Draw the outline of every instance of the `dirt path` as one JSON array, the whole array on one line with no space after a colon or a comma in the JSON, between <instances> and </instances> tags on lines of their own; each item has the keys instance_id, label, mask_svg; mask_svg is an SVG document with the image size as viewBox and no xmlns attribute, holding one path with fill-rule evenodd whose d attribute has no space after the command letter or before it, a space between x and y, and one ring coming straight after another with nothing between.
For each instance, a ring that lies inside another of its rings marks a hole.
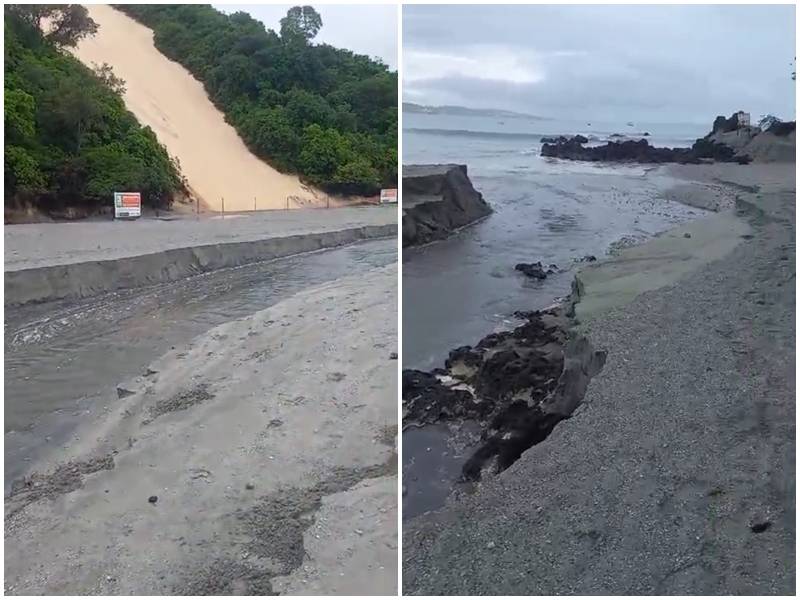
<instances>
[{"instance_id":1,"label":"dirt path","mask_svg":"<svg viewBox=\"0 0 800 600\"><path fill-rule=\"evenodd\" d=\"M108 5L86 5L91 17L100 26L96 34L81 41L73 53L87 66L111 64L115 75L125 81L124 99L127 107L137 118L141 124L152 128L171 156L177 159L192 191L213 210L221 210L223 197L226 211L252 210L255 201L258 209L275 209L289 207L324 205L326 195L302 185L297 177L280 173L252 154L232 127L226 123L223 114L211 103L201 83L179 64L168 59L154 47L152 31Z\"/></svg>"},{"instance_id":2,"label":"dirt path","mask_svg":"<svg viewBox=\"0 0 800 600\"><path fill-rule=\"evenodd\" d=\"M392 594L396 589L396 360L396 266L390 266L311 289L247 318L222 325L154 361L144 374L118 386L119 402L38 465L38 473L6 497L5 580L6 594L267 594L275 591Z\"/></svg>"}]
</instances>

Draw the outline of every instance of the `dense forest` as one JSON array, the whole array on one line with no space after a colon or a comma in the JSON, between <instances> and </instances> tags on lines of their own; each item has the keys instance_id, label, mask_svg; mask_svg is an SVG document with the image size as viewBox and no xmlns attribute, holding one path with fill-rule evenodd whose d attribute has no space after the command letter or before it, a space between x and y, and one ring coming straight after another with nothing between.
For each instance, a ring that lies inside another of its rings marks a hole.
<instances>
[{"instance_id":1,"label":"dense forest","mask_svg":"<svg viewBox=\"0 0 800 600\"><path fill-rule=\"evenodd\" d=\"M280 31L267 30L262 23L242 11L227 16L208 5L115 5L119 9L153 30L155 44L163 54L181 64L203 83L209 96L254 153L280 170L297 173L306 181L332 192L374 194L381 185L395 185L397 176L397 76L379 61L328 45L311 43L322 26L322 18L311 6L293 7L281 22Z\"/></svg>"},{"instance_id":2,"label":"dense forest","mask_svg":"<svg viewBox=\"0 0 800 600\"><path fill-rule=\"evenodd\" d=\"M4 7L5 59L4 102L5 143L4 162L4 185L6 210L31 206L56 214L67 208L79 208L78 214L92 213L102 206L112 206L114 191L135 190L142 192L143 203L153 206L166 206L183 186L179 170L149 128L143 128L125 106L120 94L124 85L105 64L92 71L63 50L75 45L82 37L93 34L97 27L81 5L8 5ZM44 18L51 24L46 34L38 27Z\"/></svg>"}]
</instances>

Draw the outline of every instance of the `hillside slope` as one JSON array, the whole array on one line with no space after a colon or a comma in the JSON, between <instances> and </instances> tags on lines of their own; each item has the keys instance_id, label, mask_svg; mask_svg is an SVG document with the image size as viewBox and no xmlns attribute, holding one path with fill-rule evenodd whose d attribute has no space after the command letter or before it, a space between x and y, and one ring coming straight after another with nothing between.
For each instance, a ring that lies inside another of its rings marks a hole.
<instances>
[{"instance_id":1,"label":"hillside slope","mask_svg":"<svg viewBox=\"0 0 800 600\"><path fill-rule=\"evenodd\" d=\"M302 184L296 176L282 174L253 155L208 98L201 84L182 67L166 58L154 47L152 31L107 5L87 5L90 16L98 25L97 34L81 41L72 53L86 65L109 63L115 75L125 81L124 103L141 123L152 128L158 139L177 160L192 192L213 210L221 210L223 197L226 211L253 210L254 198L259 209L282 208L296 206L314 205L324 201L324 195Z\"/></svg>"},{"instance_id":2,"label":"hillside slope","mask_svg":"<svg viewBox=\"0 0 800 600\"><path fill-rule=\"evenodd\" d=\"M142 127L126 108L118 89L118 82L107 70L94 72L62 50L94 31L95 24L86 18L85 9L77 5L7 5L4 9L4 124L4 206L6 223L54 218L75 219L110 211L114 191L135 190L142 192L145 206L166 208L184 189L177 166L149 128ZM46 34L40 29L42 21L49 22Z\"/></svg>"},{"instance_id":3,"label":"hillside slope","mask_svg":"<svg viewBox=\"0 0 800 600\"><path fill-rule=\"evenodd\" d=\"M290 7L277 32L242 10L228 15L208 5L125 4L112 6L152 30L155 47L165 56L186 68L203 86L210 99L255 155L282 172L299 174L301 180L332 194L376 195L382 187L397 186L397 75L383 61L315 41L325 18L310 6Z\"/></svg>"}]
</instances>

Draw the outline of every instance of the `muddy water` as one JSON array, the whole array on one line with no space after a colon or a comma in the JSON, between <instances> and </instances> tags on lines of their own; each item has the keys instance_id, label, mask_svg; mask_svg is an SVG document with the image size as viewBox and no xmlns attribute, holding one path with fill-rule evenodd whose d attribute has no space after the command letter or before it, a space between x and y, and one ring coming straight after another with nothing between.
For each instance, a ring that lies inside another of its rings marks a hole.
<instances>
[{"instance_id":1,"label":"muddy water","mask_svg":"<svg viewBox=\"0 0 800 600\"><path fill-rule=\"evenodd\" d=\"M662 193L677 182L659 172L635 166L614 166L544 160L522 149L503 155L500 148L489 150L484 143L482 154L473 148L474 164L468 163L473 183L496 211L489 218L442 242L403 252L403 367L427 370L441 366L451 348L475 343L490 332L511 327L515 310L541 309L569 293L580 256L592 255L603 259L618 245L636 243L706 213L665 199ZM408 486L403 508L406 517L442 506L470 453L464 452L458 463L451 453L440 450L449 446L447 429L427 429L404 432L403 473ZM528 279L513 269L517 262L539 262L556 265L563 271L542 281ZM440 161L465 162L455 152ZM450 486L443 485L442 474L450 477ZM423 153L416 162L432 160ZM425 451L426 461L414 460Z\"/></svg>"},{"instance_id":2,"label":"muddy water","mask_svg":"<svg viewBox=\"0 0 800 600\"><path fill-rule=\"evenodd\" d=\"M22 475L44 450L57 447L71 435L78 423L115 400L117 384L128 377L140 374L148 364L173 346L184 343L218 325L266 308L308 287L389 264L397 260L396 240L374 241L201 275L178 282L97 297L76 303L51 303L5 310L5 484Z\"/></svg>"},{"instance_id":3,"label":"muddy water","mask_svg":"<svg viewBox=\"0 0 800 600\"><path fill-rule=\"evenodd\" d=\"M403 253L403 302L409 316L403 320L403 365L407 368L429 369L441 364L451 348L472 343L494 330L507 327L507 321L515 310L541 308L569 293L578 259L589 254L603 259L616 244L640 242L660 232L698 216L702 211L662 199L662 192L675 182L666 176L646 173L642 168L624 167L589 168L568 170L555 163L550 171L540 171L532 175L517 173L481 175L479 171L472 176L473 184L496 209L489 218L447 240ZM516 263L537 261L556 265L564 271L543 281L528 279L514 269Z\"/></svg>"}]
</instances>

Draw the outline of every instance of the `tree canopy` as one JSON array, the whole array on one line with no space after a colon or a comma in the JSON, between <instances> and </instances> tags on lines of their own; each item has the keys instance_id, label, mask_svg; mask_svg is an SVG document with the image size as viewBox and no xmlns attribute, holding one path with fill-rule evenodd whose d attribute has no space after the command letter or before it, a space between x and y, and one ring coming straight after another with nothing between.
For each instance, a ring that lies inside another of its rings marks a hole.
<instances>
[{"instance_id":1,"label":"tree canopy","mask_svg":"<svg viewBox=\"0 0 800 600\"><path fill-rule=\"evenodd\" d=\"M113 191L140 191L145 204L165 206L183 186L178 169L150 129L141 127L133 115L127 111L119 93L124 83L112 73L108 65L99 66L96 73L59 49L74 44L84 36L93 34L97 27L80 5L11 5L4 8L5 56L4 120L5 124L4 185L6 207L32 205L47 210L58 210L67 207L84 207L89 212L113 204ZM39 28L45 18L52 27Z\"/></svg>"},{"instance_id":2,"label":"tree canopy","mask_svg":"<svg viewBox=\"0 0 800 600\"><path fill-rule=\"evenodd\" d=\"M81 38L95 34L97 30L97 24L89 17L87 9L83 5L71 4L43 4L29 5L9 5L5 8L6 14L11 16L33 28L38 29L43 26L46 32L43 37L57 46L65 46L74 47Z\"/></svg>"},{"instance_id":3,"label":"tree canopy","mask_svg":"<svg viewBox=\"0 0 800 600\"><path fill-rule=\"evenodd\" d=\"M156 46L167 57L181 64L203 83L211 100L222 111L253 153L282 171L298 173L304 180L331 192L373 194L382 186L397 185L397 75L380 61L329 45L311 43L322 26L322 18L311 6L296 6L289 10L277 33L242 11L227 16L208 5L115 5L118 9L152 29Z\"/></svg>"},{"instance_id":4,"label":"tree canopy","mask_svg":"<svg viewBox=\"0 0 800 600\"><path fill-rule=\"evenodd\" d=\"M301 40L307 43L315 37L322 26L322 18L312 6L295 6L288 11L286 16L280 22L280 32L282 40Z\"/></svg>"}]
</instances>

